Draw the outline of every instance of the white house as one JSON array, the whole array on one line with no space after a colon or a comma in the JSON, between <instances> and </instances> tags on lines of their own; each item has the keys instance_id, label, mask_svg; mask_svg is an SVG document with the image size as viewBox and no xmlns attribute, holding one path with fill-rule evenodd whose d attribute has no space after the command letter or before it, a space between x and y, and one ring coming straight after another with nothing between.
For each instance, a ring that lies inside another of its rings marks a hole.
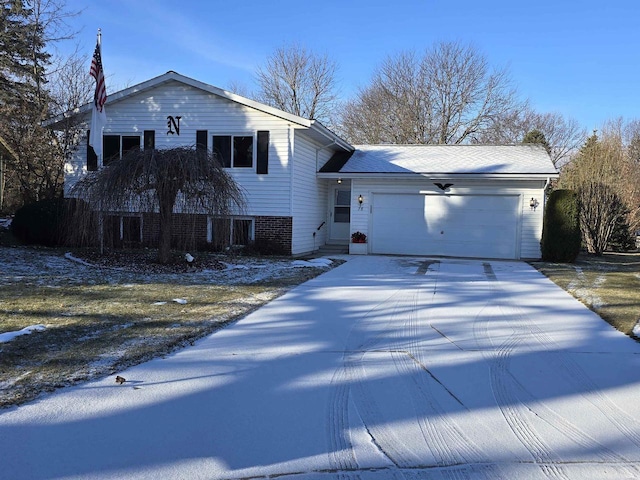
<instances>
[{"instance_id":1,"label":"white house","mask_svg":"<svg viewBox=\"0 0 640 480\"><path fill-rule=\"evenodd\" d=\"M532 146L353 146L316 121L305 119L172 72L167 73L109 96L106 107L108 121L103 133L104 164L132 148L164 148L182 145L204 145L215 150L228 171L246 192L247 209L229 220L232 228L226 243L272 241L292 255L310 254L325 244L348 244L352 232L360 231L369 237L361 253L427 255L502 258L539 258L545 186L558 174L544 148ZM152 212L110 212L121 240L152 244L157 236L157 223ZM66 163L65 193L85 172L103 167L85 140ZM200 221L201 242L217 240L214 220L203 211ZM92 104L70 113L88 128ZM68 114L64 114L47 122L55 129Z\"/></svg>"}]
</instances>

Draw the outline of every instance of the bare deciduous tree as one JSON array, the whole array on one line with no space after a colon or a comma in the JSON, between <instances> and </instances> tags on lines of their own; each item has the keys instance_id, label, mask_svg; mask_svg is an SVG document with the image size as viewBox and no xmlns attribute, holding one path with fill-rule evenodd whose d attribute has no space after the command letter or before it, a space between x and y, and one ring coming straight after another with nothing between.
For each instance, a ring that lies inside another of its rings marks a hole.
<instances>
[{"instance_id":1,"label":"bare deciduous tree","mask_svg":"<svg viewBox=\"0 0 640 480\"><path fill-rule=\"evenodd\" d=\"M241 212L244 207L244 195L240 188L211 152L190 147L177 147L163 150L139 150L130 152L122 158L95 172L91 172L76 183L71 190L71 196L85 200L92 210L100 213L126 211L159 212L160 233L158 258L161 263L167 263L170 258L173 213L217 215L222 217ZM92 216L84 209L78 209L81 214L76 223L76 234L87 234L88 229L95 228Z\"/></svg>"},{"instance_id":2,"label":"bare deciduous tree","mask_svg":"<svg viewBox=\"0 0 640 480\"><path fill-rule=\"evenodd\" d=\"M594 133L580 150L564 168L559 181L560 188L568 188L576 191L579 197L581 208L580 216L583 239L589 252L599 255L604 252L617 225L624 224L632 228L637 228L640 211L640 192L637 185L640 180L640 171L623 143L619 125L611 124L606 125L600 138Z\"/></svg>"},{"instance_id":3,"label":"bare deciduous tree","mask_svg":"<svg viewBox=\"0 0 640 480\"><path fill-rule=\"evenodd\" d=\"M573 119L569 119L558 113L537 113L528 105L524 105L522 109L515 109L493 119L490 127L482 132L477 139L477 143L490 144L514 144L521 143L528 132L535 130L542 132L550 146L550 153L552 160L556 166L561 166L584 142L587 136L585 130Z\"/></svg>"},{"instance_id":4,"label":"bare deciduous tree","mask_svg":"<svg viewBox=\"0 0 640 480\"><path fill-rule=\"evenodd\" d=\"M342 114L341 131L353 143L458 144L472 141L490 126L495 118L505 115L520 106L506 70L491 69L486 58L475 47L454 42L444 42L436 45L421 57L413 52L405 52L386 59L378 69L369 85L360 91L356 98L346 104Z\"/></svg>"},{"instance_id":5,"label":"bare deciduous tree","mask_svg":"<svg viewBox=\"0 0 640 480\"><path fill-rule=\"evenodd\" d=\"M337 97L337 90L336 77L337 65L325 55L320 55L295 44L278 48L267 60L266 65L257 69L257 79L260 89L256 96L262 102L290 113L309 119L316 119L329 125Z\"/></svg>"},{"instance_id":6,"label":"bare deciduous tree","mask_svg":"<svg viewBox=\"0 0 640 480\"><path fill-rule=\"evenodd\" d=\"M66 58L56 58L53 63L54 67L48 77L48 87L51 99L50 107L52 115L68 114L92 100L95 86L94 80L88 74L89 56L80 54L77 50ZM56 130L56 143L66 159L77 146L85 130L72 114L64 118Z\"/></svg>"}]
</instances>

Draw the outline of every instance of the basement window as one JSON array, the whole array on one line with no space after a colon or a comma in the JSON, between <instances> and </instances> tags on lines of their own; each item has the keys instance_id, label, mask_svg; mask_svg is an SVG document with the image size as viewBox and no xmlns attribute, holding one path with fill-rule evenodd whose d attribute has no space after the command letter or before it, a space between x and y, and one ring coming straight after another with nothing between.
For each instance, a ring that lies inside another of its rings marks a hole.
<instances>
[{"instance_id":1,"label":"basement window","mask_svg":"<svg viewBox=\"0 0 640 480\"><path fill-rule=\"evenodd\" d=\"M207 230L207 242L218 248L225 248L229 246L245 246L251 243L254 239L254 219L246 217L242 217L220 218L210 217Z\"/></svg>"}]
</instances>

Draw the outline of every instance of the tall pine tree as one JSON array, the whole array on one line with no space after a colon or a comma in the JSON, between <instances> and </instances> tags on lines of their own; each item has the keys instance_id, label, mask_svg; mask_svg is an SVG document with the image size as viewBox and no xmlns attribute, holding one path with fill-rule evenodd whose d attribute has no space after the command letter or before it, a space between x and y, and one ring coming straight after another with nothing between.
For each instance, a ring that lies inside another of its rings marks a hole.
<instances>
[{"instance_id":1,"label":"tall pine tree","mask_svg":"<svg viewBox=\"0 0 640 480\"><path fill-rule=\"evenodd\" d=\"M1 3L0 12L0 135L5 143L10 146L17 157L8 160L5 171L7 178L7 196L4 210L13 210L22 204L58 195L61 184L61 160L56 153L52 134L40 125L49 114L50 97L45 89L46 81L45 73L52 59L46 49L46 32L41 0L8 0Z\"/></svg>"}]
</instances>

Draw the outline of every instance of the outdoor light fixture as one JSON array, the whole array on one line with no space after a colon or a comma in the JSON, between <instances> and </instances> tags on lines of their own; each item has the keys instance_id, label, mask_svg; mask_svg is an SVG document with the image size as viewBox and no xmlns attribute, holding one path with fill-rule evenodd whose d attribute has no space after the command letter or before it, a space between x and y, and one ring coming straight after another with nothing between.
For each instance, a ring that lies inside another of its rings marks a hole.
<instances>
[{"instance_id":1,"label":"outdoor light fixture","mask_svg":"<svg viewBox=\"0 0 640 480\"><path fill-rule=\"evenodd\" d=\"M538 205L538 201L534 198L532 197L529 204L531 209L531 210L535 210Z\"/></svg>"},{"instance_id":2,"label":"outdoor light fixture","mask_svg":"<svg viewBox=\"0 0 640 480\"><path fill-rule=\"evenodd\" d=\"M361 206L363 203L363 196L361 195L358 196L358 201Z\"/></svg>"},{"instance_id":3,"label":"outdoor light fixture","mask_svg":"<svg viewBox=\"0 0 640 480\"><path fill-rule=\"evenodd\" d=\"M342 183L342 179L340 178L338 178L337 181L338 184L341 184Z\"/></svg>"}]
</instances>

